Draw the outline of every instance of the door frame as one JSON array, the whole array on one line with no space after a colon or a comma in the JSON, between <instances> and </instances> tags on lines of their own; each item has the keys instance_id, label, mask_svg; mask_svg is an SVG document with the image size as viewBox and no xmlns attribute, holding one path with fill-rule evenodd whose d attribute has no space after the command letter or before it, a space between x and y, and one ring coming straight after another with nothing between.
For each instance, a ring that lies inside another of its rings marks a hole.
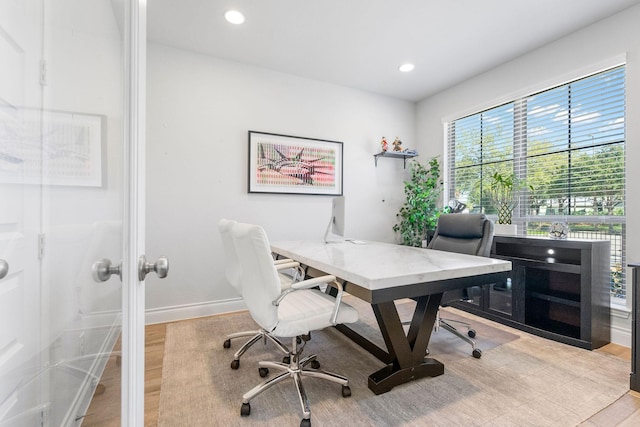
<instances>
[{"instance_id":1,"label":"door frame","mask_svg":"<svg viewBox=\"0 0 640 427\"><path fill-rule=\"evenodd\" d=\"M122 346L123 356L121 394L121 426L135 426L144 425L144 356L145 334L145 283L138 278L138 257L145 252L145 168L146 60L146 0L127 0L125 14L125 61L124 152L125 162L124 221L123 284L122 300L123 313Z\"/></svg>"}]
</instances>

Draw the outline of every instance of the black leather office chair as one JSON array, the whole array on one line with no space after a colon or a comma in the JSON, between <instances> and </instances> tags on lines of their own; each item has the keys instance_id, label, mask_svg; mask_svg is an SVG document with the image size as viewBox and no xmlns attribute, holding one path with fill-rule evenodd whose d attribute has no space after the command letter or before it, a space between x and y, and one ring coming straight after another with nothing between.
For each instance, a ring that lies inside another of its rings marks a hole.
<instances>
[{"instance_id":1,"label":"black leather office chair","mask_svg":"<svg viewBox=\"0 0 640 427\"><path fill-rule=\"evenodd\" d=\"M439 217L434 236L428 244L428 248L438 250L488 257L492 246L494 227L493 222L483 214L444 214ZM469 343L472 347L472 355L477 358L481 357L482 353L473 339L476 334L468 323L438 317L436 328L441 327ZM479 287L449 291L444 293L441 305L446 305L451 302L470 298L470 294L480 289ZM461 324L467 328L467 337L454 327L452 323Z\"/></svg>"}]
</instances>

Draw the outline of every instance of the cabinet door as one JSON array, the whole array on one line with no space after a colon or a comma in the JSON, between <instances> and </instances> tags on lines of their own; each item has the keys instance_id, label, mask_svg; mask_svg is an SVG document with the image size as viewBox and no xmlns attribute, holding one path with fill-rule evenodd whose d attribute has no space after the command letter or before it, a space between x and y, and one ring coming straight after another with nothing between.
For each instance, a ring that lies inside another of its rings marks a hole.
<instances>
[{"instance_id":1,"label":"cabinet door","mask_svg":"<svg viewBox=\"0 0 640 427\"><path fill-rule=\"evenodd\" d=\"M510 276L505 282L491 284L486 286L486 292L485 292L487 303L485 310L502 317L512 317L514 308L513 297L513 280Z\"/></svg>"},{"instance_id":2,"label":"cabinet door","mask_svg":"<svg viewBox=\"0 0 640 427\"><path fill-rule=\"evenodd\" d=\"M524 321L524 309L523 305L524 297L524 283L525 267L512 260L512 270L506 281L485 286L483 310L494 315L518 321Z\"/></svg>"}]
</instances>

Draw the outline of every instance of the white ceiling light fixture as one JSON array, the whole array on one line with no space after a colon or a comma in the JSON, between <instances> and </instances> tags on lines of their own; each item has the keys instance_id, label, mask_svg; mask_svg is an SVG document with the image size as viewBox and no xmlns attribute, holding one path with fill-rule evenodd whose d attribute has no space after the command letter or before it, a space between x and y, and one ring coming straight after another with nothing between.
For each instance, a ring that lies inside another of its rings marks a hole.
<instances>
[{"instance_id":1,"label":"white ceiling light fixture","mask_svg":"<svg viewBox=\"0 0 640 427\"><path fill-rule=\"evenodd\" d=\"M411 63L406 63L399 66L399 71L404 72L409 72L414 70L415 69L415 65Z\"/></svg>"},{"instance_id":2,"label":"white ceiling light fixture","mask_svg":"<svg viewBox=\"0 0 640 427\"><path fill-rule=\"evenodd\" d=\"M230 10L225 13L225 19L229 22L233 24L238 25L244 23L245 19L244 15L240 12L235 10Z\"/></svg>"}]
</instances>

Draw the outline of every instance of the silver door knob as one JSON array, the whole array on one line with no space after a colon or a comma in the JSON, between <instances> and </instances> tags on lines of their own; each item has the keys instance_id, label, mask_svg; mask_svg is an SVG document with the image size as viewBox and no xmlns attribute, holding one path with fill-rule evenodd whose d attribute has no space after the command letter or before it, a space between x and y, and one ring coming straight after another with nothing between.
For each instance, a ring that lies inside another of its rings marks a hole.
<instances>
[{"instance_id":1,"label":"silver door knob","mask_svg":"<svg viewBox=\"0 0 640 427\"><path fill-rule=\"evenodd\" d=\"M92 273L93 279L97 282L104 282L108 280L113 274L117 274L122 281L122 277L121 264L117 265L113 265L109 259L102 259L102 260L95 262L92 267Z\"/></svg>"},{"instance_id":2,"label":"silver door knob","mask_svg":"<svg viewBox=\"0 0 640 427\"><path fill-rule=\"evenodd\" d=\"M8 273L9 269L9 265L7 261L3 259L0 259L0 279L4 278Z\"/></svg>"},{"instance_id":3,"label":"silver door knob","mask_svg":"<svg viewBox=\"0 0 640 427\"><path fill-rule=\"evenodd\" d=\"M148 262L145 255L141 255L139 259L138 266L138 277L140 281L143 281L148 273L152 271L156 272L159 278L164 278L167 276L169 268L169 263L167 257L163 256L159 257L156 263L152 263Z\"/></svg>"}]
</instances>

